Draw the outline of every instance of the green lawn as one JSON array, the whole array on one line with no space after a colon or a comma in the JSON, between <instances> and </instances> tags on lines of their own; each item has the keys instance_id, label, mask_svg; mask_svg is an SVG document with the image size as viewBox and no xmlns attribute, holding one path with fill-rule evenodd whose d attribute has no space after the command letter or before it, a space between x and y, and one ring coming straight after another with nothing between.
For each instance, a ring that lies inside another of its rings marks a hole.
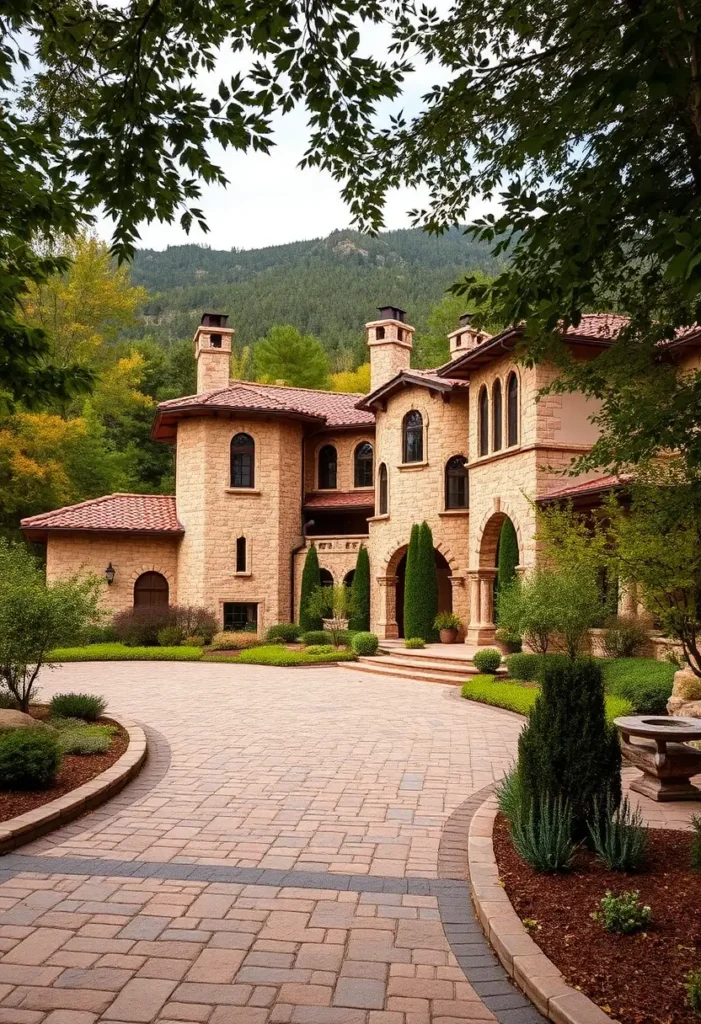
<instances>
[{"instance_id":1,"label":"green lawn","mask_svg":"<svg viewBox=\"0 0 701 1024\"><path fill-rule=\"evenodd\" d=\"M202 658L203 648L191 646L165 647L132 647L119 643L110 643L68 648L59 648L49 651L47 662L119 661L197 661Z\"/></svg>"},{"instance_id":2,"label":"green lawn","mask_svg":"<svg viewBox=\"0 0 701 1024\"><path fill-rule=\"evenodd\" d=\"M497 680L491 675L478 675L468 680L463 686L461 692L466 699L499 707L527 716L536 698L539 691L537 686ZM633 713L633 708L629 701L608 693L606 697L606 712L609 722L616 717Z\"/></svg>"},{"instance_id":3,"label":"green lawn","mask_svg":"<svg viewBox=\"0 0 701 1024\"><path fill-rule=\"evenodd\" d=\"M278 645L253 648L243 651L235 660L239 663L254 665L263 665L279 667L285 667L355 660L355 655L347 649L342 649L328 653L311 655L303 651L289 650Z\"/></svg>"}]
</instances>

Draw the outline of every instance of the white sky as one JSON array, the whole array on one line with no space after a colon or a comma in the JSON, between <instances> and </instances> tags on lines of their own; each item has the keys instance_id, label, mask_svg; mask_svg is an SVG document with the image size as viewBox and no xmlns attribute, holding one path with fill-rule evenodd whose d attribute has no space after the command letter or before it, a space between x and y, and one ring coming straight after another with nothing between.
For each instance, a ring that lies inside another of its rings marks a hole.
<instances>
[{"instance_id":1,"label":"white sky","mask_svg":"<svg viewBox=\"0 0 701 1024\"><path fill-rule=\"evenodd\" d=\"M169 245L204 242L214 249L257 248L327 235L333 230L350 226L350 215L340 196L340 186L326 173L317 169L300 170L297 166L307 147L308 137L305 111L300 109L277 121L274 135L275 145L270 155L224 151L214 143L210 149L229 181L228 187L202 185L201 206L210 229L206 235L195 225L188 236L178 224L147 223L142 226L140 247L163 249ZM383 120L392 109L410 116L420 110L422 97L436 81L445 80L445 71L414 59L415 71L406 82L403 98L391 108L388 103L381 109ZM385 227L392 229L411 226L407 211L426 202L427 195L401 188L389 197L385 213ZM229 77L236 71L245 69L246 60L241 54L226 59L223 55L219 70L205 85L208 94L213 95L220 77ZM385 26L363 26L362 37L367 50L379 54L387 46L388 32ZM110 235L110 221L100 221L98 233L107 240ZM474 214L483 212L475 207Z\"/></svg>"}]
</instances>

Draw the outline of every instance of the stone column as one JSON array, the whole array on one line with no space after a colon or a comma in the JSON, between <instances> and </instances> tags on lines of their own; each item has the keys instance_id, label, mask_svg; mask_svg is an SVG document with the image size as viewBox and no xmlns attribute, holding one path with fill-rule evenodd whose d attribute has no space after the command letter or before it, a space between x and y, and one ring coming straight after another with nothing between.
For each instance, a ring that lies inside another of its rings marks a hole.
<instances>
[{"instance_id":1,"label":"stone column","mask_svg":"<svg viewBox=\"0 0 701 1024\"><path fill-rule=\"evenodd\" d=\"M470 573L471 593L471 614L470 625L467 632L466 642L480 646L493 644L495 631L493 591L495 578L497 572L496 568L481 568ZM478 609L478 613L476 617L472 614L475 605Z\"/></svg>"},{"instance_id":2,"label":"stone column","mask_svg":"<svg viewBox=\"0 0 701 1024\"><path fill-rule=\"evenodd\" d=\"M378 620L378 632L381 639L393 639L398 637L398 625L396 619L396 576L382 576L377 578L377 582L380 588L380 612Z\"/></svg>"},{"instance_id":3,"label":"stone column","mask_svg":"<svg viewBox=\"0 0 701 1024\"><path fill-rule=\"evenodd\" d=\"M452 593L452 609L454 614L458 615L463 624L463 631L466 631L467 626L469 619L469 610L467 589L465 585L465 575L454 574L449 577Z\"/></svg>"}]
</instances>

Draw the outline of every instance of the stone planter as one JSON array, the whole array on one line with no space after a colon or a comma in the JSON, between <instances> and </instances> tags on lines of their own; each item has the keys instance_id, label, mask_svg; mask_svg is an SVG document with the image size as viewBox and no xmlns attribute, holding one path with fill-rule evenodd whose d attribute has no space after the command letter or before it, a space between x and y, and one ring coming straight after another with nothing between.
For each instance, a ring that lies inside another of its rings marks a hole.
<instances>
[{"instance_id":1,"label":"stone planter","mask_svg":"<svg viewBox=\"0 0 701 1024\"><path fill-rule=\"evenodd\" d=\"M439 631L440 641L443 644L454 644L457 639L459 631L456 629L442 629Z\"/></svg>"}]
</instances>

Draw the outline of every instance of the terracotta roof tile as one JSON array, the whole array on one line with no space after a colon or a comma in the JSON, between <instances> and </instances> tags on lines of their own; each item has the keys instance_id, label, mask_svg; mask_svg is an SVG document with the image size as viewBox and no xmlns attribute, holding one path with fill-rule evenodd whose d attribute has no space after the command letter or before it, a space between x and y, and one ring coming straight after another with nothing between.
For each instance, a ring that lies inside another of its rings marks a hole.
<instances>
[{"instance_id":1,"label":"terracotta roof tile","mask_svg":"<svg viewBox=\"0 0 701 1024\"><path fill-rule=\"evenodd\" d=\"M374 415L354 408L357 401L363 397L360 393L339 393L309 389L255 383L244 381L231 381L227 387L202 394L159 403L159 413L176 412L180 409L203 408L227 408L250 411L289 413L318 419L330 427L374 425Z\"/></svg>"},{"instance_id":2,"label":"terracotta roof tile","mask_svg":"<svg viewBox=\"0 0 701 1024\"><path fill-rule=\"evenodd\" d=\"M619 476L611 474L573 484L569 484L542 496L540 500L545 501L555 498L567 498L606 490L625 485L632 478L628 476Z\"/></svg>"},{"instance_id":3,"label":"terracotta roof tile","mask_svg":"<svg viewBox=\"0 0 701 1024\"><path fill-rule=\"evenodd\" d=\"M374 490L363 490L347 492L332 491L322 494L309 494L305 495L304 509L364 509L374 507Z\"/></svg>"},{"instance_id":4,"label":"terracotta roof tile","mask_svg":"<svg viewBox=\"0 0 701 1024\"><path fill-rule=\"evenodd\" d=\"M116 493L22 519L20 525L23 530L38 531L67 530L151 532L182 534L184 530L177 517L175 496Z\"/></svg>"}]
</instances>

